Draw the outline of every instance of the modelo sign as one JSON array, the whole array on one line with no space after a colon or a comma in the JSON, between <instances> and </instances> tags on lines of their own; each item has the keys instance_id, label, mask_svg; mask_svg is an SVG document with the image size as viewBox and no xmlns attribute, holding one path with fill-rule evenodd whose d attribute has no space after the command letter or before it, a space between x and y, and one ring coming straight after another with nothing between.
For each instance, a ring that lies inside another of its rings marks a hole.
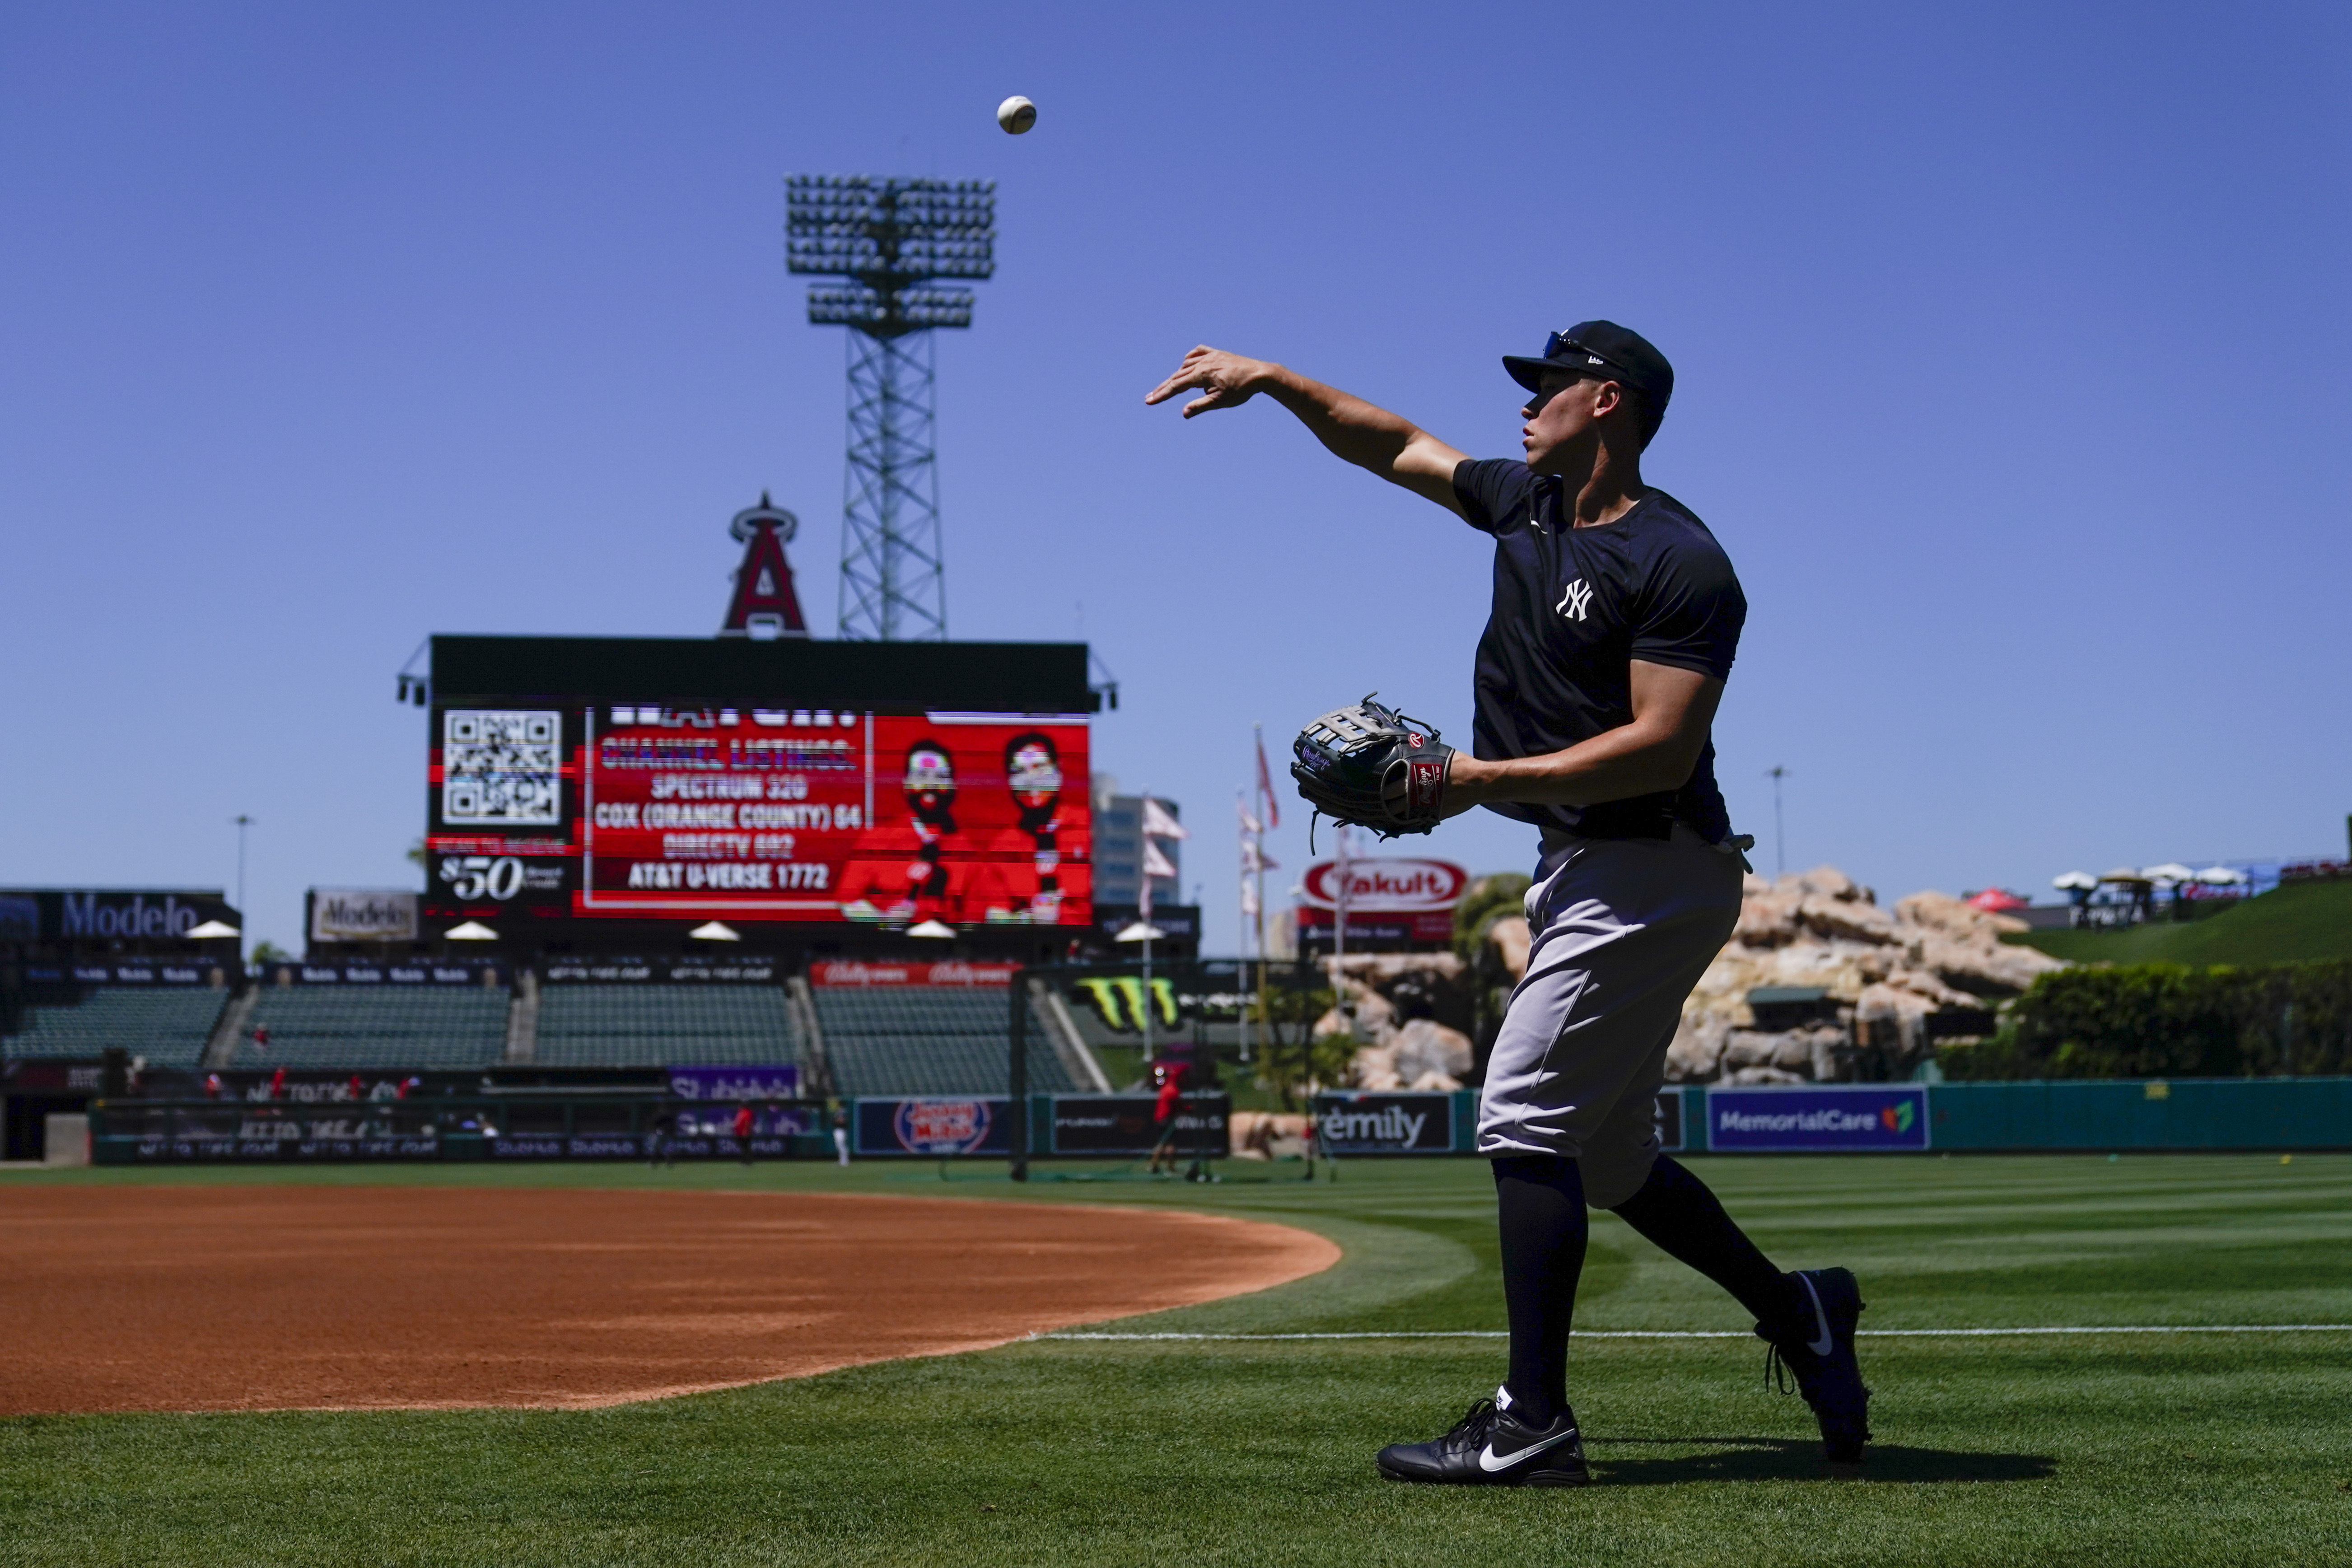
<instances>
[{"instance_id":1,"label":"modelo sign","mask_svg":"<svg viewBox=\"0 0 2352 1568\"><path fill-rule=\"evenodd\" d=\"M323 888L310 889L310 941L317 942L415 941L418 934L418 894L410 890Z\"/></svg>"},{"instance_id":2,"label":"modelo sign","mask_svg":"<svg viewBox=\"0 0 2352 1568\"><path fill-rule=\"evenodd\" d=\"M238 925L236 914L215 889L26 889L0 893L0 939L25 941L107 941L149 939L184 939L195 927L214 920Z\"/></svg>"}]
</instances>

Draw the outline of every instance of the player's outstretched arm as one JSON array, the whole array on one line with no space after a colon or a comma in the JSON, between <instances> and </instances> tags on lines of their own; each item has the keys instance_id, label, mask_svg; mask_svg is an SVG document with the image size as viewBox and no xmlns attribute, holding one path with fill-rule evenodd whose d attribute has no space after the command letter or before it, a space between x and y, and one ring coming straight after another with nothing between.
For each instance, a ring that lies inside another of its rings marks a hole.
<instances>
[{"instance_id":1,"label":"player's outstretched arm","mask_svg":"<svg viewBox=\"0 0 2352 1568\"><path fill-rule=\"evenodd\" d=\"M1632 722L1557 752L1506 761L1482 761L1459 752L1453 759L1444 796L1447 815L1491 801L1580 806L1679 789L1689 781L1706 745L1725 683L1703 672L1635 660L1631 663Z\"/></svg>"},{"instance_id":2,"label":"player's outstretched arm","mask_svg":"<svg viewBox=\"0 0 2352 1568\"><path fill-rule=\"evenodd\" d=\"M1189 353L1176 372L1146 396L1147 405L1158 405L1187 390L1202 393L1183 406L1184 417L1237 405L1263 392L1289 410L1336 456L1460 513L1453 485L1454 469L1467 456L1397 415L1275 363L1248 358L1201 345Z\"/></svg>"}]
</instances>

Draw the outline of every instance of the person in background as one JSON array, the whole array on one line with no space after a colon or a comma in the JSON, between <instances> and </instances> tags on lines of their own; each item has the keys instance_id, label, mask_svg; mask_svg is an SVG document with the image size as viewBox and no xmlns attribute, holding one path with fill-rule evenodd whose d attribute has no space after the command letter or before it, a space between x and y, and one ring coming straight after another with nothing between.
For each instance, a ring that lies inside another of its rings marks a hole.
<instances>
[{"instance_id":1,"label":"person in background","mask_svg":"<svg viewBox=\"0 0 2352 1568\"><path fill-rule=\"evenodd\" d=\"M752 1152L751 1143L756 1121L755 1112L748 1103L740 1106L733 1120L732 1128L741 1163L747 1166L752 1163Z\"/></svg>"},{"instance_id":2,"label":"person in background","mask_svg":"<svg viewBox=\"0 0 2352 1568\"><path fill-rule=\"evenodd\" d=\"M845 1168L850 1163L849 1114L846 1107L837 1104L833 1110L831 1121L833 1140L836 1153L838 1165Z\"/></svg>"},{"instance_id":3,"label":"person in background","mask_svg":"<svg viewBox=\"0 0 2352 1568\"><path fill-rule=\"evenodd\" d=\"M1178 1134L1185 1067L1180 1063L1160 1063L1152 1069L1159 1084L1155 1099L1154 1119L1156 1137L1147 1173L1157 1173L1164 1167L1172 1173L1179 1161L1175 1148Z\"/></svg>"}]
</instances>

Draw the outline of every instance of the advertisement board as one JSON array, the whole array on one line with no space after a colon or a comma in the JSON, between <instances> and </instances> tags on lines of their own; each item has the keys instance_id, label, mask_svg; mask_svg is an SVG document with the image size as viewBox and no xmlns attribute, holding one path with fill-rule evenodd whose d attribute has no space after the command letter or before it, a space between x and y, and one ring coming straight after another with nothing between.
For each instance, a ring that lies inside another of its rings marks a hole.
<instances>
[{"instance_id":1,"label":"advertisement board","mask_svg":"<svg viewBox=\"0 0 2352 1568\"><path fill-rule=\"evenodd\" d=\"M1832 1086L1708 1088L1706 1094L1706 1147L1713 1152L1809 1152L1924 1151L1930 1145L1927 1088L1919 1085L1843 1085Z\"/></svg>"},{"instance_id":2,"label":"advertisement board","mask_svg":"<svg viewBox=\"0 0 2352 1568\"><path fill-rule=\"evenodd\" d=\"M1671 1153L1684 1151L1688 1134L1686 1121L1688 1102L1681 1088L1662 1089L1657 1097L1655 1119L1662 1152Z\"/></svg>"},{"instance_id":3,"label":"advertisement board","mask_svg":"<svg viewBox=\"0 0 2352 1568\"><path fill-rule=\"evenodd\" d=\"M496 961L420 960L413 962L335 961L316 963L306 961L275 964L256 973L268 984L342 985L358 987L445 986L476 985L493 988L509 984L508 967Z\"/></svg>"},{"instance_id":4,"label":"advertisement board","mask_svg":"<svg viewBox=\"0 0 2352 1568\"><path fill-rule=\"evenodd\" d=\"M1153 1151L1163 1130L1156 1121L1154 1095L1059 1095L1053 1098L1053 1121L1048 1146L1055 1154L1119 1156L1148 1154ZM1175 1150L1188 1156L1201 1152L1221 1158L1230 1153L1230 1098L1223 1095L1189 1094L1182 1097L1176 1117Z\"/></svg>"},{"instance_id":5,"label":"advertisement board","mask_svg":"<svg viewBox=\"0 0 2352 1568\"><path fill-rule=\"evenodd\" d=\"M1085 925L1093 920L1087 790L1088 731L1083 719L945 712L898 713L761 705L687 707L628 701L537 706L448 705L436 709L431 757L427 912L435 918L601 918Z\"/></svg>"},{"instance_id":6,"label":"advertisement board","mask_svg":"<svg viewBox=\"0 0 2352 1568\"><path fill-rule=\"evenodd\" d=\"M811 965L808 980L813 986L857 989L918 986L929 987L1009 988L1019 968L1011 963L851 961L825 961Z\"/></svg>"},{"instance_id":7,"label":"advertisement board","mask_svg":"<svg viewBox=\"0 0 2352 1568\"><path fill-rule=\"evenodd\" d=\"M856 1100L853 1130L854 1152L864 1156L940 1156L971 1154L1004 1154L1010 1152L1009 1100L1003 1097L932 1097L899 1099L861 1099Z\"/></svg>"},{"instance_id":8,"label":"advertisement board","mask_svg":"<svg viewBox=\"0 0 2352 1568\"><path fill-rule=\"evenodd\" d=\"M316 942L405 942L418 939L418 895L412 890L320 888L308 891L310 941Z\"/></svg>"},{"instance_id":9,"label":"advertisement board","mask_svg":"<svg viewBox=\"0 0 2352 1568\"><path fill-rule=\"evenodd\" d=\"M542 978L551 983L638 984L773 984L783 972L772 959L719 960L703 958L648 959L619 958L558 958L546 961L541 971Z\"/></svg>"},{"instance_id":10,"label":"advertisement board","mask_svg":"<svg viewBox=\"0 0 2352 1568\"><path fill-rule=\"evenodd\" d=\"M1348 861L1345 882L1351 939L1366 941L1451 942L1453 911L1470 877L1459 865L1432 858L1370 856ZM1302 937L1328 931L1336 925L1341 882L1340 864L1334 859L1311 863L1301 881L1295 916Z\"/></svg>"},{"instance_id":11,"label":"advertisement board","mask_svg":"<svg viewBox=\"0 0 2352 1568\"><path fill-rule=\"evenodd\" d=\"M1444 1092L1339 1091L1315 1096L1312 1111L1318 1145L1328 1154L1421 1154L1451 1152L1454 1142L1454 1096Z\"/></svg>"},{"instance_id":12,"label":"advertisement board","mask_svg":"<svg viewBox=\"0 0 2352 1568\"><path fill-rule=\"evenodd\" d=\"M127 960L115 962L27 963L22 971L26 981L38 984L225 987L234 973L229 965L208 961Z\"/></svg>"},{"instance_id":13,"label":"advertisement board","mask_svg":"<svg viewBox=\"0 0 2352 1568\"><path fill-rule=\"evenodd\" d=\"M0 891L0 942L110 942L130 940L189 940L188 933L200 925L215 921L241 927L241 919L218 889L33 889Z\"/></svg>"},{"instance_id":14,"label":"advertisement board","mask_svg":"<svg viewBox=\"0 0 2352 1568\"><path fill-rule=\"evenodd\" d=\"M802 1069L794 1063L772 1066L675 1066L667 1068L670 1093L678 1100L743 1102L776 1100L793 1100L799 1097Z\"/></svg>"}]
</instances>

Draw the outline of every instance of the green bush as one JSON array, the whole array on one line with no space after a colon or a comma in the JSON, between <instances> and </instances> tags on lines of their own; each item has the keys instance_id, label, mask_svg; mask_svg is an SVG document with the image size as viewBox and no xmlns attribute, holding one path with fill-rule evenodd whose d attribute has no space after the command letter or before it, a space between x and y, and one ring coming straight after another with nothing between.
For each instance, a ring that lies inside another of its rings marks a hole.
<instances>
[{"instance_id":1,"label":"green bush","mask_svg":"<svg viewBox=\"0 0 2352 1568\"><path fill-rule=\"evenodd\" d=\"M2109 1079L2341 1074L2352 1070L2352 962L2194 969L2168 963L2074 968L2042 976L2009 1008L1999 1034L1979 1045L1944 1050L1937 1058L1946 1077L1957 1079Z\"/></svg>"}]
</instances>

